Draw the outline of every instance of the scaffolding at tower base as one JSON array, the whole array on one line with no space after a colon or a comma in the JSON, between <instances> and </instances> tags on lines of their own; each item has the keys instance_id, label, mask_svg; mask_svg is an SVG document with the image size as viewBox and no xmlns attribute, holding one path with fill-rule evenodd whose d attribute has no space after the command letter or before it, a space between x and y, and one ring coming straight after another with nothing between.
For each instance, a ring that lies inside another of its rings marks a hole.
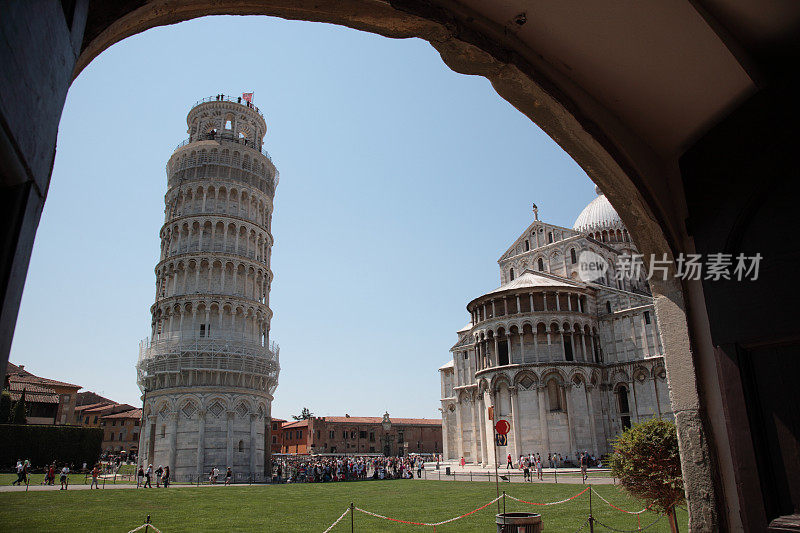
<instances>
[{"instance_id":1,"label":"scaffolding at tower base","mask_svg":"<svg viewBox=\"0 0 800 533\"><path fill-rule=\"evenodd\" d=\"M144 390L146 381L150 378L163 374L177 374L197 372L212 372L254 376L263 378L268 392L272 394L277 387L280 368L279 359L279 345L273 341L267 345L252 340L243 335L222 335L210 337L185 336L178 334L162 334L156 339L146 338L140 342L138 360L136 365L138 385Z\"/></svg>"}]
</instances>

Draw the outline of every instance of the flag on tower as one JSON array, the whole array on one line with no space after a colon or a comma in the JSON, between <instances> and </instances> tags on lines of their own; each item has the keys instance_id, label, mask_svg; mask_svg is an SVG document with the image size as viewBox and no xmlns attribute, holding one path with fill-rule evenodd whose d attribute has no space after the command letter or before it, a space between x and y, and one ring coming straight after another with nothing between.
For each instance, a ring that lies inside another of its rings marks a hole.
<instances>
[{"instance_id":1,"label":"flag on tower","mask_svg":"<svg viewBox=\"0 0 800 533\"><path fill-rule=\"evenodd\" d=\"M243 93L242 96L245 101L252 104L252 101L254 93L252 92L248 92L250 93Z\"/></svg>"}]
</instances>

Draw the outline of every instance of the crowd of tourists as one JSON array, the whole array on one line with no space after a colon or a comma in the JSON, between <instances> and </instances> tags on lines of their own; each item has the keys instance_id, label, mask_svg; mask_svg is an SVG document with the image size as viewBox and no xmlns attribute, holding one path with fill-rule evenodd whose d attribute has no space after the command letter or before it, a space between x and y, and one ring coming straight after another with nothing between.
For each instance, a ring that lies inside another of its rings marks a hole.
<instances>
[{"instance_id":1,"label":"crowd of tourists","mask_svg":"<svg viewBox=\"0 0 800 533\"><path fill-rule=\"evenodd\" d=\"M417 477L421 477L424 470L424 459L418 456L394 457L355 456L296 456L275 459L273 469L274 478L278 482L298 483L352 481L362 480L407 479L413 478L416 470Z\"/></svg>"},{"instance_id":2,"label":"crowd of tourists","mask_svg":"<svg viewBox=\"0 0 800 533\"><path fill-rule=\"evenodd\" d=\"M153 488L152 481L155 480L156 484L156 488L160 488L163 484L164 489L168 487L171 481L170 474L170 469L168 465L166 466L158 465L158 467L154 469L152 464L149 464L146 468L142 465L138 465L136 474L137 476L137 488Z\"/></svg>"}]
</instances>

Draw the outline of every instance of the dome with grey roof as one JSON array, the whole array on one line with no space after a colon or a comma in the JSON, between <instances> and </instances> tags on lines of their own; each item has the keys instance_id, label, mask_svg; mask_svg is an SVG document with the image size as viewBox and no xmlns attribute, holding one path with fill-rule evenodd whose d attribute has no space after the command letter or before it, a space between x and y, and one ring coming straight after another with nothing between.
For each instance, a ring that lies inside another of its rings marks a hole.
<instances>
[{"instance_id":1,"label":"dome with grey roof","mask_svg":"<svg viewBox=\"0 0 800 533\"><path fill-rule=\"evenodd\" d=\"M611 229L624 229L623 223L620 217L609 201L599 188L596 187L597 197L586 206L577 218L573 226L573 230L586 233Z\"/></svg>"}]
</instances>

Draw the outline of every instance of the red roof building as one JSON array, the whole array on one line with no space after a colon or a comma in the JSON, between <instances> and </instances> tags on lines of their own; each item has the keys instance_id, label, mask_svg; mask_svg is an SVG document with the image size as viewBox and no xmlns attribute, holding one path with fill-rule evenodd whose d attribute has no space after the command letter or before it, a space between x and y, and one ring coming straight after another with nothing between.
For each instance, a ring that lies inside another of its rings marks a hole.
<instances>
[{"instance_id":1,"label":"red roof building","mask_svg":"<svg viewBox=\"0 0 800 533\"><path fill-rule=\"evenodd\" d=\"M47 378L37 376L26 370L24 365L15 365L9 362L7 366L6 381L6 386L11 395L12 402L18 401L24 390L27 409L27 420L29 424L73 424L77 393L81 386Z\"/></svg>"},{"instance_id":2,"label":"red roof building","mask_svg":"<svg viewBox=\"0 0 800 533\"><path fill-rule=\"evenodd\" d=\"M285 423L282 427L283 444L281 452L294 454L325 453L354 455L359 454L382 454L388 456L408 455L413 453L434 454L442 452L442 436L441 419L391 418L387 414L383 417L354 417L346 416L318 417Z\"/></svg>"}]
</instances>

